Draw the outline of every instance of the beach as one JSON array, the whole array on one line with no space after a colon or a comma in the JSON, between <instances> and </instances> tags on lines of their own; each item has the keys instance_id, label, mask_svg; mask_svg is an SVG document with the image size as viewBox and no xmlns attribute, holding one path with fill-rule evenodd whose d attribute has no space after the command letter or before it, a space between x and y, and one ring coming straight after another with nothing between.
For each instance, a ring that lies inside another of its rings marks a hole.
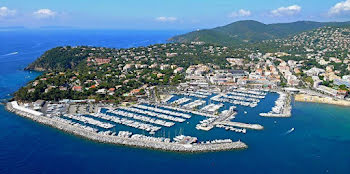
<instances>
[{"instance_id":1,"label":"beach","mask_svg":"<svg viewBox=\"0 0 350 174\"><path fill-rule=\"evenodd\" d=\"M329 104L343 106L350 106L350 101L342 100L339 99L337 100L330 97L325 97L315 96L304 94L298 94L294 96L295 100L295 101L304 102L321 103L325 104Z\"/></svg>"}]
</instances>

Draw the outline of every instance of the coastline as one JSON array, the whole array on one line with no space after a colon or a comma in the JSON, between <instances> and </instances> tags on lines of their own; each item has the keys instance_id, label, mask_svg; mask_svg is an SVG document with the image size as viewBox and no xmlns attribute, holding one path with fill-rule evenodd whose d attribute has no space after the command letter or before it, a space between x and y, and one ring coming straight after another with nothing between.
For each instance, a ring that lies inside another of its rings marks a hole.
<instances>
[{"instance_id":1,"label":"coastline","mask_svg":"<svg viewBox=\"0 0 350 174\"><path fill-rule=\"evenodd\" d=\"M324 104L328 104L342 106L350 106L350 101L342 100L336 100L330 97L326 97L314 96L306 94L296 94L294 98L296 100L294 101L303 102L320 103Z\"/></svg>"},{"instance_id":2,"label":"coastline","mask_svg":"<svg viewBox=\"0 0 350 174\"><path fill-rule=\"evenodd\" d=\"M34 121L57 129L86 139L97 142L125 146L163 151L185 153L195 153L214 152L221 151L240 150L248 148L246 144L240 141L233 142L229 143L213 144L191 144L190 146L182 144L176 143L171 143L150 141L138 139L128 138L116 136L108 135L104 135L81 128L65 123L59 121L48 117L42 116L37 116L27 113L22 112L13 108L11 103L9 101L5 107L6 110L22 117L30 119Z\"/></svg>"}]
</instances>

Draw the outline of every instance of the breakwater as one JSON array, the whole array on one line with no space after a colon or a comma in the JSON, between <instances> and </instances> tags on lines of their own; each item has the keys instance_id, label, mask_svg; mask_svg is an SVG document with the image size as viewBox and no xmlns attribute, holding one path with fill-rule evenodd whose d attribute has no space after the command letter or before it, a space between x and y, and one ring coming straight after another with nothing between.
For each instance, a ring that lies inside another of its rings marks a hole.
<instances>
[{"instance_id":1,"label":"breakwater","mask_svg":"<svg viewBox=\"0 0 350 174\"><path fill-rule=\"evenodd\" d=\"M69 133L89 139L98 142L129 146L135 147L146 148L165 151L178 152L186 152L190 153L203 152L220 151L224 151L238 149L244 149L248 147L246 144L240 141L232 142L226 142L215 141L215 143L211 143L185 144L181 144L174 142L161 142L151 141L147 139L143 138L142 139L121 137L101 133L97 133L94 129L90 129L87 127L76 126L73 124L69 124L69 122L63 122L58 119L53 119L58 117L48 117L41 115L36 115L21 109L17 107L13 107L13 104L18 104L16 103L10 102L5 105L7 110L23 117L28 118L39 123L47 125Z\"/></svg>"}]
</instances>

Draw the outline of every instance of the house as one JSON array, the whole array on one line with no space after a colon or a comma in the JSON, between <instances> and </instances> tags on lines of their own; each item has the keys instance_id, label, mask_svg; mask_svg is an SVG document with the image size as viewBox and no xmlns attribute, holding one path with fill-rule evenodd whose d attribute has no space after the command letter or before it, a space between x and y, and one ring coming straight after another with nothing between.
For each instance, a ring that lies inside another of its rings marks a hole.
<instances>
[{"instance_id":1,"label":"house","mask_svg":"<svg viewBox=\"0 0 350 174\"><path fill-rule=\"evenodd\" d=\"M114 95L116 89L114 88L110 88L108 91L108 95Z\"/></svg>"},{"instance_id":2,"label":"house","mask_svg":"<svg viewBox=\"0 0 350 174\"><path fill-rule=\"evenodd\" d=\"M105 89L100 89L95 92L98 94L102 94L103 95L107 93L107 90Z\"/></svg>"},{"instance_id":3,"label":"house","mask_svg":"<svg viewBox=\"0 0 350 174\"><path fill-rule=\"evenodd\" d=\"M135 89L131 91L130 94L132 96L137 94L140 93L141 89Z\"/></svg>"},{"instance_id":4,"label":"house","mask_svg":"<svg viewBox=\"0 0 350 174\"><path fill-rule=\"evenodd\" d=\"M73 86L72 90L74 91L81 92L82 91L82 87L80 86Z\"/></svg>"},{"instance_id":5,"label":"house","mask_svg":"<svg viewBox=\"0 0 350 174\"><path fill-rule=\"evenodd\" d=\"M337 95L338 98L343 99L348 95L348 91L346 90L338 90Z\"/></svg>"},{"instance_id":6,"label":"house","mask_svg":"<svg viewBox=\"0 0 350 174\"><path fill-rule=\"evenodd\" d=\"M185 68L179 67L175 69L174 72L175 74L183 72L183 69Z\"/></svg>"}]
</instances>

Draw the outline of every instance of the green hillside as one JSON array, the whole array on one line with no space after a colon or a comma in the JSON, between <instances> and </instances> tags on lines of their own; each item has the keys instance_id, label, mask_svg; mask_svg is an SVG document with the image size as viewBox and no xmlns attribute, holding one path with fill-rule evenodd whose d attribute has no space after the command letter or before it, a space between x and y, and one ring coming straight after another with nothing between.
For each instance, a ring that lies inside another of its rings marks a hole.
<instances>
[{"instance_id":1,"label":"green hillside","mask_svg":"<svg viewBox=\"0 0 350 174\"><path fill-rule=\"evenodd\" d=\"M241 21L235 22L225 26L219 27L212 29L208 29L196 31L191 32L186 34L173 37L169 39L169 41L178 42L183 42L202 41L207 43L211 43L225 45L235 45L248 42L252 43L264 40L274 39L278 38L282 38L302 32L314 29L325 26L340 26L349 25L350 22L328 22L320 23L322 22L301 21L290 23L265 24L255 21L249 20Z\"/></svg>"}]
</instances>

